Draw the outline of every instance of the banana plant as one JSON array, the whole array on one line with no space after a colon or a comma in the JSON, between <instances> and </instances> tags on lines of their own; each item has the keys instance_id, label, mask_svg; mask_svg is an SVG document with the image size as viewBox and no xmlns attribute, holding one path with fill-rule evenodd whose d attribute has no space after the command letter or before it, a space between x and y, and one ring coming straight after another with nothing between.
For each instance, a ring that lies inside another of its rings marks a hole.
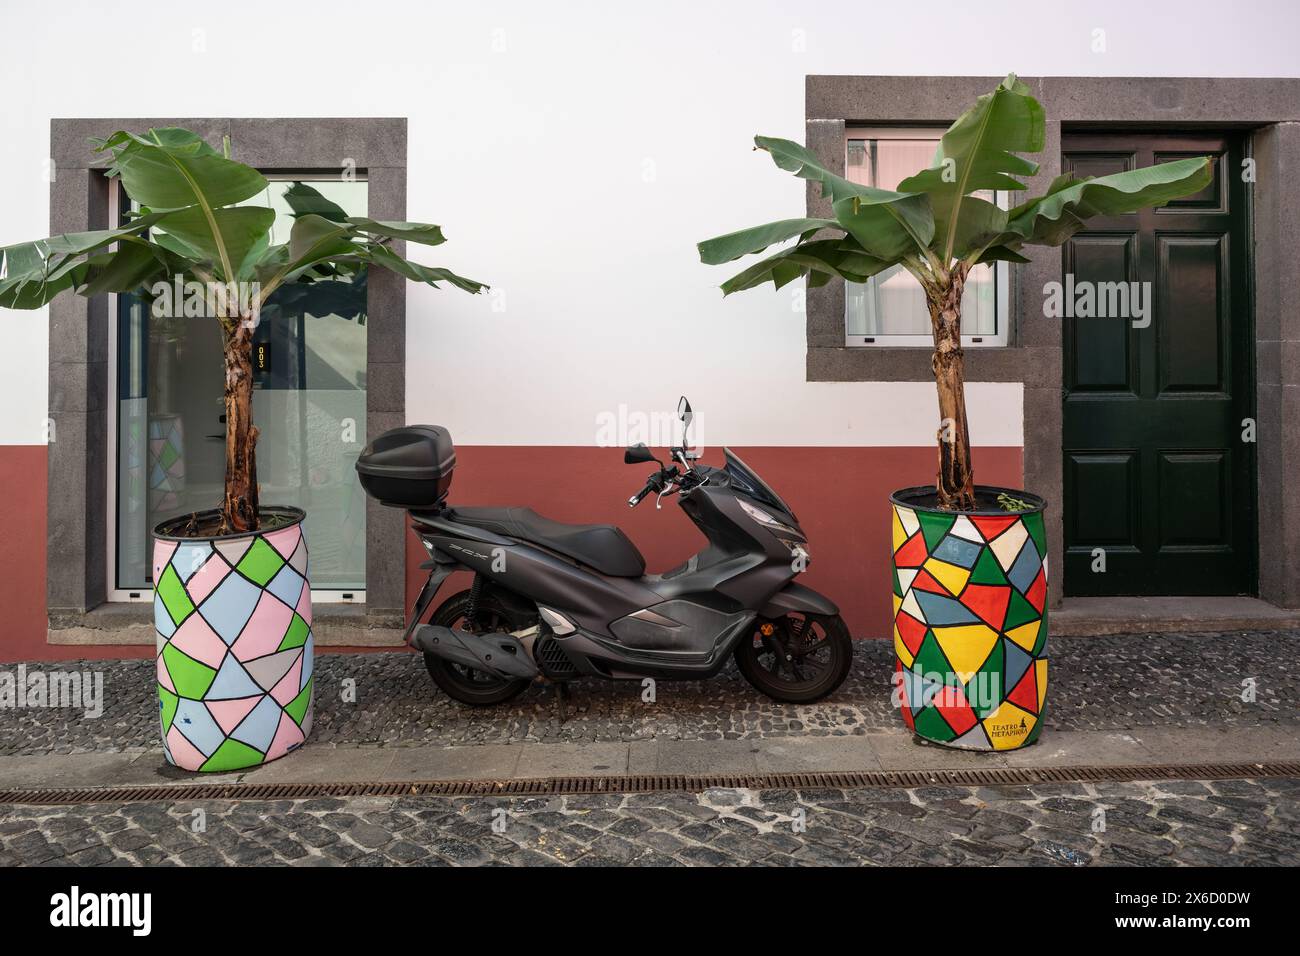
<instances>
[{"instance_id":1,"label":"banana plant","mask_svg":"<svg viewBox=\"0 0 1300 956\"><path fill-rule=\"evenodd\" d=\"M1029 245L1060 246L1093 216L1130 213L1196 193L1212 181L1211 161L1208 157L1190 158L1095 178L1057 177L1042 195L1006 209L975 194L990 191L1023 192L1027 188L1020 178L1036 175L1039 165L1018 154L1041 152L1045 139L1045 112L1028 87L1013 74L964 113L943 133L931 166L901 181L895 191L856 184L829 170L813 152L789 140L758 136L754 142L783 170L820 184L823 197L830 200L833 218L793 218L734 232L697 244L702 262L712 265L727 263L794 239L794 244L749 266L722 284L724 296L771 282L776 289L802 278L811 289L839 279L859 283L895 265L906 269L924 289L934 340L932 367L937 387L940 421L936 489L939 506L951 510L974 510L975 499L964 391L964 361L961 343L962 297L968 273L976 265L998 261L1029 262L1020 250Z\"/></svg>"},{"instance_id":2,"label":"banana plant","mask_svg":"<svg viewBox=\"0 0 1300 956\"><path fill-rule=\"evenodd\" d=\"M286 243L272 243L273 209L248 202L266 190L269 182L255 169L232 159L228 137L220 151L186 128L159 128L141 135L123 130L93 144L106 155L106 175L118 178L136 208L122 225L103 230L71 234L0 248L0 307L37 309L67 290L87 297L107 293L136 293L157 308L162 291L177 282L197 281L224 294L207 299L222 330L225 374L225 485L218 533L245 532L259 528L256 448L259 431L252 421L252 342L256 325L277 315L277 290L296 299L320 298L303 294L319 283L341 277L363 278L368 267L378 266L411 280L437 287L441 281L474 294L487 286L444 269L413 263L392 249L394 239L432 246L445 242L438 225L350 216L310 187L295 183L287 197L295 217Z\"/></svg>"}]
</instances>

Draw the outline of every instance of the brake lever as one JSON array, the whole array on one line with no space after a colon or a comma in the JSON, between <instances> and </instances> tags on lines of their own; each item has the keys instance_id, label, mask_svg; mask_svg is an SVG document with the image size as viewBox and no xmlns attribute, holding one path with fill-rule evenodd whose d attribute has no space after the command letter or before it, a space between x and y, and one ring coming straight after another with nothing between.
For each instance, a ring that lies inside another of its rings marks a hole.
<instances>
[{"instance_id":1,"label":"brake lever","mask_svg":"<svg viewBox=\"0 0 1300 956\"><path fill-rule=\"evenodd\" d=\"M679 486L671 484L658 494L656 501L656 510L662 510L662 505L661 503L663 498L680 490Z\"/></svg>"}]
</instances>

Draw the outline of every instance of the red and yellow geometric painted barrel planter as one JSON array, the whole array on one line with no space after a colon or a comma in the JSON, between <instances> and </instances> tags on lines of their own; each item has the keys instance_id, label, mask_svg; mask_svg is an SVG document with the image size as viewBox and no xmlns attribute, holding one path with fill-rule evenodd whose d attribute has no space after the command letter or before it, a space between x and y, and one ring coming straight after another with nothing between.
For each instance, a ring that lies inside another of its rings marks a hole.
<instances>
[{"instance_id":1,"label":"red and yellow geometric painted barrel planter","mask_svg":"<svg viewBox=\"0 0 1300 956\"><path fill-rule=\"evenodd\" d=\"M299 508L260 508L263 531L199 538L184 535L186 517L161 523L155 530L154 562L157 694L165 757L174 766L193 771L230 771L259 765L297 749L310 734L313 714L313 639L307 544L300 528L305 515ZM214 512L204 512L197 519L212 519Z\"/></svg>"},{"instance_id":2,"label":"red and yellow geometric painted barrel planter","mask_svg":"<svg viewBox=\"0 0 1300 956\"><path fill-rule=\"evenodd\" d=\"M977 486L977 503L990 509L964 513L938 510L933 486L906 489L892 496L892 558L896 699L908 729L926 741L967 750L996 751L1015 749L1033 743L1041 731L1047 684L1047 553L1042 499L1021 491ZM1030 507L1011 513L995 504L1000 493Z\"/></svg>"}]
</instances>

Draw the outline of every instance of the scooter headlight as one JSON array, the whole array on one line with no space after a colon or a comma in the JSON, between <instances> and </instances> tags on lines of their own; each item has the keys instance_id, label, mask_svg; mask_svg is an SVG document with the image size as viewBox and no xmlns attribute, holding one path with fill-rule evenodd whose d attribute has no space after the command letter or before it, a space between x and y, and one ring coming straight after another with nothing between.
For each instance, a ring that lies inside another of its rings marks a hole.
<instances>
[{"instance_id":1,"label":"scooter headlight","mask_svg":"<svg viewBox=\"0 0 1300 956\"><path fill-rule=\"evenodd\" d=\"M790 535L799 535L800 532L778 520L763 510L740 499L737 499L743 511L760 525L773 532L783 532Z\"/></svg>"}]
</instances>

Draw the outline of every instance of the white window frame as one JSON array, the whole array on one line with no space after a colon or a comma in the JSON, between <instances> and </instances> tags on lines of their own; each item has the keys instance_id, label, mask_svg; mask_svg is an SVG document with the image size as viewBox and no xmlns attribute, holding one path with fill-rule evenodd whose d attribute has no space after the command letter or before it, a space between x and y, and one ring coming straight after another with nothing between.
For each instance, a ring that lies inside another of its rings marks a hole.
<instances>
[{"instance_id":1,"label":"white window frame","mask_svg":"<svg viewBox=\"0 0 1300 956\"><path fill-rule=\"evenodd\" d=\"M111 515L106 536L106 598L108 603L152 603L154 595L154 588L122 588L117 585L117 470L119 466L118 455L117 400L118 344L117 340L118 294L110 293L108 306L110 324L107 363L106 414L107 422L107 515ZM320 589L313 587L311 591L312 604L365 604L367 589ZM316 172L278 172L262 172L267 180L274 181L307 179L324 180L343 177L342 173ZM110 182L107 222L117 224L120 216L120 191L116 183ZM365 179L365 173L352 173L357 178ZM116 251L116 243L109 248Z\"/></svg>"},{"instance_id":2,"label":"white window frame","mask_svg":"<svg viewBox=\"0 0 1300 956\"><path fill-rule=\"evenodd\" d=\"M984 348L1007 347L1009 339L1010 297L1010 271L1008 262L997 262L993 264L994 273L996 334L962 334L963 348ZM848 333L849 299L846 282L843 322L845 346L857 348L923 347L932 348L934 343L931 333L917 334L886 333L869 336ZM929 138L942 133L944 127L896 127L846 126L842 147L847 172L849 141ZM995 202L1003 209L1009 208L1008 192L1000 191L995 194Z\"/></svg>"}]
</instances>

